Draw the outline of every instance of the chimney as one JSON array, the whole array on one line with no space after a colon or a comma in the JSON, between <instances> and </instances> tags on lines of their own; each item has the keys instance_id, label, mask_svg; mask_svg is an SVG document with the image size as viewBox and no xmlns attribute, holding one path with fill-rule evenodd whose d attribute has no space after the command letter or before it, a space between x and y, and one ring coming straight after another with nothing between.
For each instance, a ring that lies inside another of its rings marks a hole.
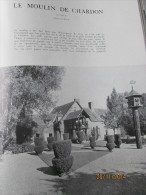
<instances>
[{"instance_id":1,"label":"chimney","mask_svg":"<svg viewBox=\"0 0 146 195\"><path fill-rule=\"evenodd\" d=\"M76 98L75 97L74 101L80 103L80 99Z\"/></svg>"},{"instance_id":2,"label":"chimney","mask_svg":"<svg viewBox=\"0 0 146 195\"><path fill-rule=\"evenodd\" d=\"M94 110L94 106L93 102L88 102L89 109L93 112Z\"/></svg>"}]
</instances>

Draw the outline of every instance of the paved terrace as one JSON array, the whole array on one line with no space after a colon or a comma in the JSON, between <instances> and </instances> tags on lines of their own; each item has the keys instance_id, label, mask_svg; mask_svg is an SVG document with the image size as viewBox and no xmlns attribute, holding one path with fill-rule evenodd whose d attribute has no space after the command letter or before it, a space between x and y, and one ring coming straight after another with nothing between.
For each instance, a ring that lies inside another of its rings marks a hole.
<instances>
[{"instance_id":1,"label":"paved terrace","mask_svg":"<svg viewBox=\"0 0 146 195\"><path fill-rule=\"evenodd\" d=\"M101 195L112 194L110 195L125 194L130 195L137 194L146 195L146 186L145 188L146 180L146 145L141 149L136 149L135 144L122 144L121 149L115 148L113 152L109 152L104 155L98 156L101 151L105 151L106 149L102 143L95 148L95 151L90 150L87 146L79 150L77 150L83 146L79 145L76 145L77 149L72 152L75 153L79 153L82 151L85 155L88 152L97 154L97 160L96 158L92 161L75 170L68 175L60 178L53 172L50 161L50 167L44 160L33 153L27 154L27 153L11 155L12 154L3 155L0 164L0 194L3 195L66 195ZM116 173L121 174L125 174L127 178L119 180L117 179L101 179L97 180L95 175L99 173L110 174ZM45 151L42 155L53 155L53 153Z\"/></svg>"}]
</instances>

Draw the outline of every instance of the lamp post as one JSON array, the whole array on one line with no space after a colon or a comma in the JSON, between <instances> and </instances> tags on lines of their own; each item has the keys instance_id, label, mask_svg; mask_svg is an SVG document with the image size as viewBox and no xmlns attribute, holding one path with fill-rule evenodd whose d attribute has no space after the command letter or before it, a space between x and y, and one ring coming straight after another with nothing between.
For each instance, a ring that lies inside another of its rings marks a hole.
<instances>
[{"instance_id":1,"label":"lamp post","mask_svg":"<svg viewBox=\"0 0 146 195\"><path fill-rule=\"evenodd\" d=\"M129 96L126 97L127 100L128 98L128 107L132 109L133 115L134 124L135 132L136 140L136 144L138 149L142 149L142 141L140 127L139 113L138 110L139 107L142 107L141 101L141 97L143 97L135 91L134 90L132 85L132 89L129 95Z\"/></svg>"}]
</instances>

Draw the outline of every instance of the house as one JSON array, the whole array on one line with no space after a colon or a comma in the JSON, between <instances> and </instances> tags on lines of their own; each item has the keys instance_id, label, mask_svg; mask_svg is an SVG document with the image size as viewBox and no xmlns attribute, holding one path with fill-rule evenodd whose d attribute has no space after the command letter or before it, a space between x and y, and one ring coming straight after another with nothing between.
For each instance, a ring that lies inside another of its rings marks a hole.
<instances>
[{"instance_id":1,"label":"house","mask_svg":"<svg viewBox=\"0 0 146 195\"><path fill-rule=\"evenodd\" d=\"M73 130L77 130L81 129L85 131L86 134L90 134L92 129L95 128L97 129L98 127L98 132L100 136L100 139L104 139L103 138L105 134L105 130L104 126L103 121L99 115L98 110L99 109L94 109L94 104L91 102L88 103L88 108L86 108L82 107L79 99L73 99L75 100L71 102L60 106L55 107L52 111L49 116L46 117L46 123L47 121L49 125L50 123L51 128L48 133L48 135L50 131L53 135L54 136L56 136L56 131L59 131L60 133L61 139L63 139L63 134L65 133L69 133L70 139L72 136ZM53 126L53 131L52 129Z\"/></svg>"}]
</instances>

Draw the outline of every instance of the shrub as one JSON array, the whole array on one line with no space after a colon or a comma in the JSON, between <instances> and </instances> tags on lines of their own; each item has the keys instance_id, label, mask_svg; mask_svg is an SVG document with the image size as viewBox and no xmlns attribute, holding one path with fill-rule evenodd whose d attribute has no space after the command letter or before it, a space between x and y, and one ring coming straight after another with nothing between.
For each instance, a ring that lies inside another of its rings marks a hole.
<instances>
[{"instance_id":1,"label":"shrub","mask_svg":"<svg viewBox=\"0 0 146 195\"><path fill-rule=\"evenodd\" d=\"M145 145L146 141L144 137L144 136L141 137L142 141L142 144Z\"/></svg>"},{"instance_id":2,"label":"shrub","mask_svg":"<svg viewBox=\"0 0 146 195\"><path fill-rule=\"evenodd\" d=\"M95 137L91 137L89 138L90 142L90 147L93 148L96 146Z\"/></svg>"},{"instance_id":3,"label":"shrub","mask_svg":"<svg viewBox=\"0 0 146 195\"><path fill-rule=\"evenodd\" d=\"M107 135L104 135L104 141L107 141Z\"/></svg>"},{"instance_id":4,"label":"shrub","mask_svg":"<svg viewBox=\"0 0 146 195\"><path fill-rule=\"evenodd\" d=\"M85 140L88 141L89 141L90 137L91 136L87 134L86 136L85 134Z\"/></svg>"},{"instance_id":5,"label":"shrub","mask_svg":"<svg viewBox=\"0 0 146 195\"><path fill-rule=\"evenodd\" d=\"M115 144L113 143L107 143L106 145L110 152L112 152L113 148L115 148Z\"/></svg>"},{"instance_id":6,"label":"shrub","mask_svg":"<svg viewBox=\"0 0 146 195\"><path fill-rule=\"evenodd\" d=\"M95 137L95 140L97 140L99 136L99 133L97 125L96 128L94 126L91 132L92 137Z\"/></svg>"},{"instance_id":7,"label":"shrub","mask_svg":"<svg viewBox=\"0 0 146 195\"><path fill-rule=\"evenodd\" d=\"M16 143L18 144L22 144L24 142L25 138L25 129L21 124L17 124L16 129Z\"/></svg>"},{"instance_id":8,"label":"shrub","mask_svg":"<svg viewBox=\"0 0 146 195\"><path fill-rule=\"evenodd\" d=\"M47 137L47 142L48 142L47 146L49 150L52 150L53 148L53 144L55 140L54 137Z\"/></svg>"},{"instance_id":9,"label":"shrub","mask_svg":"<svg viewBox=\"0 0 146 195\"><path fill-rule=\"evenodd\" d=\"M130 143L130 137L131 136L127 135L127 144Z\"/></svg>"},{"instance_id":10,"label":"shrub","mask_svg":"<svg viewBox=\"0 0 146 195\"><path fill-rule=\"evenodd\" d=\"M27 152L33 152L34 150L34 145L32 145L29 143L25 143L20 145L16 144L16 141L13 137L8 144L9 145L5 145L4 149L8 151L10 151L14 154L22 153Z\"/></svg>"},{"instance_id":11,"label":"shrub","mask_svg":"<svg viewBox=\"0 0 146 195\"><path fill-rule=\"evenodd\" d=\"M115 142L114 135L108 135L106 136L107 144L106 145L110 152L112 151L115 146L114 140Z\"/></svg>"},{"instance_id":12,"label":"shrub","mask_svg":"<svg viewBox=\"0 0 146 195\"><path fill-rule=\"evenodd\" d=\"M119 134L115 134L115 144L116 144L119 149L121 144L122 143L121 136L120 134Z\"/></svg>"},{"instance_id":13,"label":"shrub","mask_svg":"<svg viewBox=\"0 0 146 195\"><path fill-rule=\"evenodd\" d=\"M108 143L113 143L115 141L114 136L115 135L108 135L107 134L106 139Z\"/></svg>"},{"instance_id":14,"label":"shrub","mask_svg":"<svg viewBox=\"0 0 146 195\"><path fill-rule=\"evenodd\" d=\"M69 156L71 152L71 141L69 140L65 140L63 141L58 141L53 143L53 148L55 157L58 158L65 158Z\"/></svg>"},{"instance_id":15,"label":"shrub","mask_svg":"<svg viewBox=\"0 0 146 195\"><path fill-rule=\"evenodd\" d=\"M30 117L26 116L28 117L25 117L23 115L22 119L20 116L19 121L16 126L16 140L17 144L22 144L22 143L30 141L33 135L33 127L35 127L38 125L33 121L32 120Z\"/></svg>"},{"instance_id":16,"label":"shrub","mask_svg":"<svg viewBox=\"0 0 146 195\"><path fill-rule=\"evenodd\" d=\"M64 140L70 139L69 138L69 133L64 133L63 136Z\"/></svg>"},{"instance_id":17,"label":"shrub","mask_svg":"<svg viewBox=\"0 0 146 195\"><path fill-rule=\"evenodd\" d=\"M37 154L39 154L43 152L44 148L44 141L43 137L35 137L34 140L35 145L34 150Z\"/></svg>"},{"instance_id":18,"label":"shrub","mask_svg":"<svg viewBox=\"0 0 146 195\"><path fill-rule=\"evenodd\" d=\"M54 137L47 137L47 142L50 143L51 143L55 140Z\"/></svg>"},{"instance_id":19,"label":"shrub","mask_svg":"<svg viewBox=\"0 0 146 195\"><path fill-rule=\"evenodd\" d=\"M53 158L52 161L53 166L59 175L60 174L69 172L69 171L72 166L73 162L73 156L67 156L69 157L59 159L57 158Z\"/></svg>"},{"instance_id":20,"label":"shrub","mask_svg":"<svg viewBox=\"0 0 146 195\"><path fill-rule=\"evenodd\" d=\"M43 152L44 148L44 146L42 145L40 146L36 146L35 145L34 150L37 154L41 154Z\"/></svg>"},{"instance_id":21,"label":"shrub","mask_svg":"<svg viewBox=\"0 0 146 195\"><path fill-rule=\"evenodd\" d=\"M70 156L71 150L71 140L63 140L65 141L61 141L55 142L53 143L53 147L55 158L52 159L52 162L53 166L56 170L58 174L67 173L71 167L73 163L73 158L74 157Z\"/></svg>"},{"instance_id":22,"label":"shrub","mask_svg":"<svg viewBox=\"0 0 146 195\"><path fill-rule=\"evenodd\" d=\"M78 142L81 143L82 143L82 142L84 139L84 135L83 131L77 131L76 133L78 138Z\"/></svg>"},{"instance_id":23,"label":"shrub","mask_svg":"<svg viewBox=\"0 0 146 195\"><path fill-rule=\"evenodd\" d=\"M43 137L35 137L34 140L35 146L38 146L43 145L44 140Z\"/></svg>"},{"instance_id":24,"label":"shrub","mask_svg":"<svg viewBox=\"0 0 146 195\"><path fill-rule=\"evenodd\" d=\"M76 130L73 130L72 138L73 139L71 140L76 139L77 135L76 134Z\"/></svg>"},{"instance_id":25,"label":"shrub","mask_svg":"<svg viewBox=\"0 0 146 195\"><path fill-rule=\"evenodd\" d=\"M72 139L72 143L77 143L77 137L76 130L73 130Z\"/></svg>"}]
</instances>

